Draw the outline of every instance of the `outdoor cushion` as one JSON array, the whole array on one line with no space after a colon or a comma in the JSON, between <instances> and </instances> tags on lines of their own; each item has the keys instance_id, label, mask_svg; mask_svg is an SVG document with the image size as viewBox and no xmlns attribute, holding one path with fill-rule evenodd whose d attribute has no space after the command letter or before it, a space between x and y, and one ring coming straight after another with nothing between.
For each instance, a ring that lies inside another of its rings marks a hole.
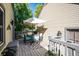
<instances>
[{"instance_id":1,"label":"outdoor cushion","mask_svg":"<svg viewBox=\"0 0 79 59\"><path fill-rule=\"evenodd\" d=\"M39 41L39 35L34 35L34 37L35 41Z\"/></svg>"},{"instance_id":2,"label":"outdoor cushion","mask_svg":"<svg viewBox=\"0 0 79 59\"><path fill-rule=\"evenodd\" d=\"M34 36L32 35L28 35L24 37L26 41L34 41Z\"/></svg>"}]
</instances>

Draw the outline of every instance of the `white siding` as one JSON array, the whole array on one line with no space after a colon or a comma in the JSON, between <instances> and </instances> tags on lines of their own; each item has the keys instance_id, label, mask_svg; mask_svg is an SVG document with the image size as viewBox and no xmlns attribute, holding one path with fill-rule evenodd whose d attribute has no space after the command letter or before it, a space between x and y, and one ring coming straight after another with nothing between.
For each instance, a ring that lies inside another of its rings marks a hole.
<instances>
[{"instance_id":1,"label":"white siding","mask_svg":"<svg viewBox=\"0 0 79 59\"><path fill-rule=\"evenodd\" d=\"M71 4L67 4L65 3L66 4L62 3L64 4L60 3L57 4L53 3L51 4L52 3L48 4L45 6L44 7L39 17L40 19L47 20L46 24L45 22L44 25L47 29L48 28L44 34L44 38L42 42L41 43L42 46L46 47L48 44L48 37L49 35L55 37L57 35L57 31L61 31L62 33L62 40L66 39L65 38L64 34L65 35L64 29L66 28L64 27L79 27L79 5Z\"/></svg>"}]
</instances>

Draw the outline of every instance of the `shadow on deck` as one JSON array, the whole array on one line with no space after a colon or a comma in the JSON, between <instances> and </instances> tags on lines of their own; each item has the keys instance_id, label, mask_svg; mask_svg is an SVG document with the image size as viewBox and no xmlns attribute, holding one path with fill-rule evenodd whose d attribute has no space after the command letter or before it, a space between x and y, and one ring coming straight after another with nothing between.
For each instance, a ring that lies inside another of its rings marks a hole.
<instances>
[{"instance_id":1,"label":"shadow on deck","mask_svg":"<svg viewBox=\"0 0 79 59\"><path fill-rule=\"evenodd\" d=\"M19 40L19 45L17 51L17 56L45 56L45 55L47 51L46 49L42 47L39 43L35 43L32 45L28 45L30 44L25 45L22 40Z\"/></svg>"}]
</instances>

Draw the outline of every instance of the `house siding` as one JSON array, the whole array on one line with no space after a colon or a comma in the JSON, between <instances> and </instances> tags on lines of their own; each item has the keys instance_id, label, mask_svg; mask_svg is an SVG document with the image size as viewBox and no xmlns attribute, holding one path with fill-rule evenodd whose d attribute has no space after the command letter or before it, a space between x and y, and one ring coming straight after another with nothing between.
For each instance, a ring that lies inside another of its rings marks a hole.
<instances>
[{"instance_id":1,"label":"house siding","mask_svg":"<svg viewBox=\"0 0 79 59\"><path fill-rule=\"evenodd\" d=\"M12 37L13 39L12 35L13 37L12 32L12 27L11 29L7 29L8 26L10 25L11 27L10 23L11 25L10 21L11 23L11 20L15 19L13 18L13 14L12 5L8 3L3 3L0 5L4 6L5 14L5 42L4 46L1 50L0 52L2 52L2 51L7 45L7 44L13 40Z\"/></svg>"},{"instance_id":2,"label":"house siding","mask_svg":"<svg viewBox=\"0 0 79 59\"><path fill-rule=\"evenodd\" d=\"M58 31L61 31L62 35L62 36L61 40L65 40L65 28L68 27L79 27L79 5L72 4L60 3L56 4L56 3L51 4L53 3L51 3L46 5L43 7L42 13L41 11L39 18L45 20L47 20L46 24L45 22L44 25L47 29L45 33L44 34L44 38L41 44L44 48L45 47L48 46L49 42L48 40L48 36L52 36L53 38L56 37ZM63 50L62 50L63 52L65 51ZM64 54L66 53L61 53Z\"/></svg>"}]
</instances>

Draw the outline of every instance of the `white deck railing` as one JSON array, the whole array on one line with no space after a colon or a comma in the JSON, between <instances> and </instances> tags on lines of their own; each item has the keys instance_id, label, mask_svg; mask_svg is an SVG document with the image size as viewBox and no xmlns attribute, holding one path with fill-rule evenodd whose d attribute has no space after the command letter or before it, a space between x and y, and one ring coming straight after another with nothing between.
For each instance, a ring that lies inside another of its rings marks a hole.
<instances>
[{"instance_id":1,"label":"white deck railing","mask_svg":"<svg viewBox=\"0 0 79 59\"><path fill-rule=\"evenodd\" d=\"M60 40L51 38L51 36L49 36L49 50L53 49L56 53L58 48L59 54L60 56L61 54L61 50L63 50L59 47L62 45L65 49L64 54L65 52L65 56L79 56L79 44L74 43L70 43L65 41ZM53 47L50 49L51 44ZM53 43L53 44L52 45L52 43ZM58 46L57 47L57 45L58 45Z\"/></svg>"}]
</instances>

